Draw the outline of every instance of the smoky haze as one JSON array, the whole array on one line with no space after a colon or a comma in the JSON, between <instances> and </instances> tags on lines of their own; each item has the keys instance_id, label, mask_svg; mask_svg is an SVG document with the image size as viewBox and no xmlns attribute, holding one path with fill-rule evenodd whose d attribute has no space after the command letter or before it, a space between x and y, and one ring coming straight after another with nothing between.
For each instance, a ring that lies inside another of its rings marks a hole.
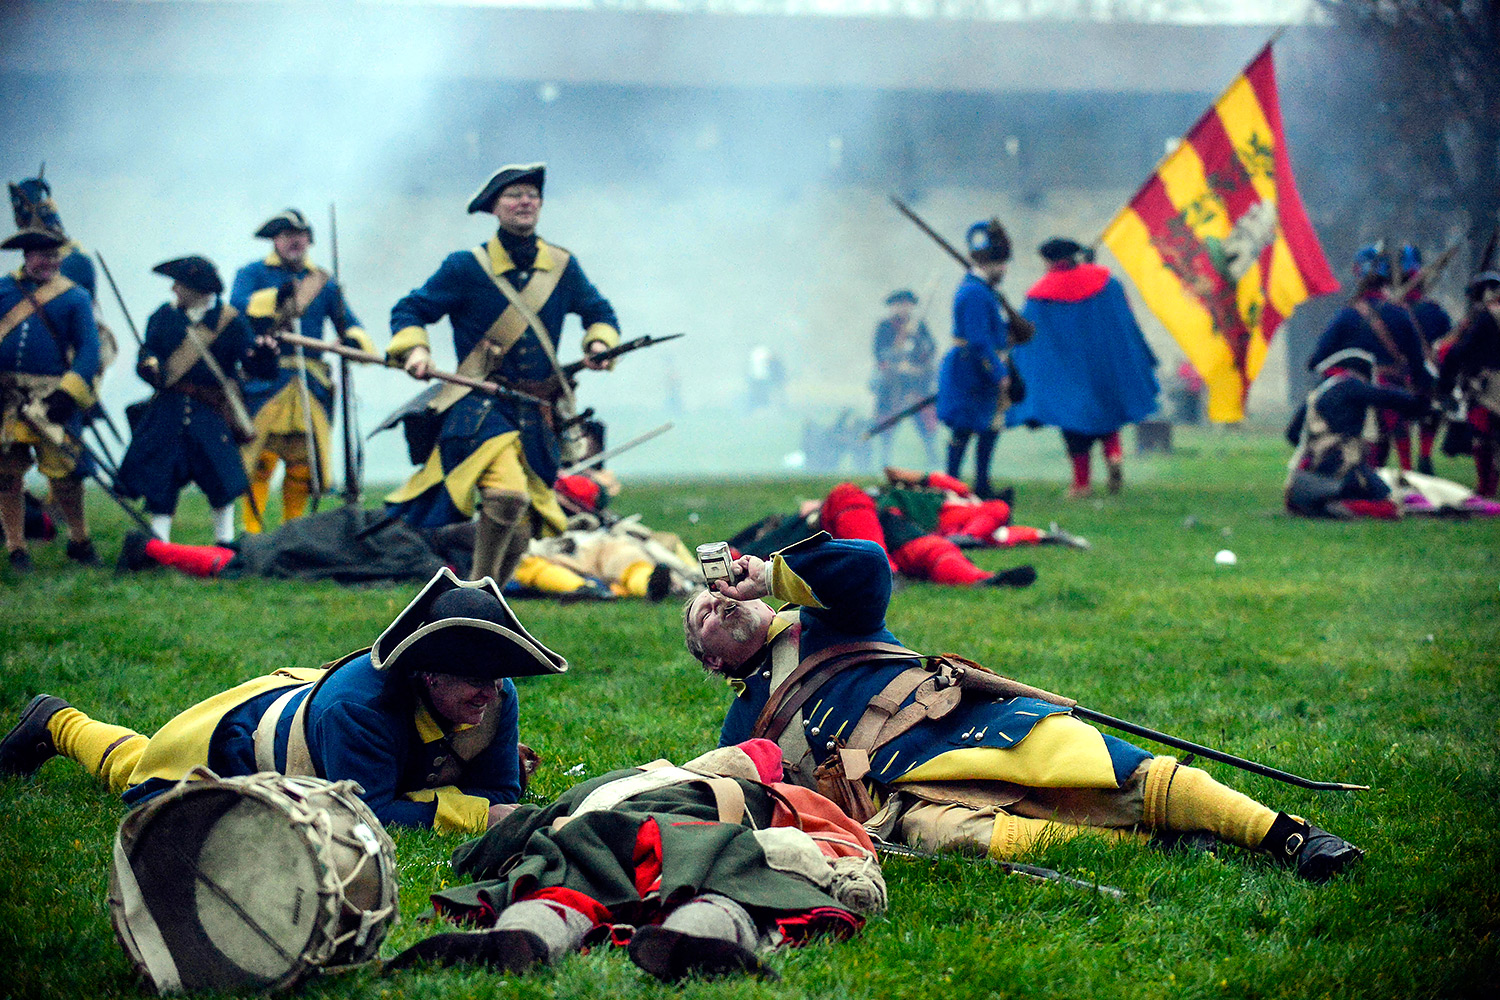
<instances>
[{"instance_id":1,"label":"smoky haze","mask_svg":"<svg viewBox=\"0 0 1500 1000\"><path fill-rule=\"evenodd\" d=\"M434 271L446 254L479 244L494 232L493 217L464 215L468 195L503 162L549 161L541 235L570 249L619 314L623 335L686 333L685 339L622 359L612 374L583 373L579 397L608 423L612 445L670 419L677 428L613 463L621 475L754 474L795 469L805 421L868 420L871 334L888 291L905 286L934 296L926 318L942 349L949 343L948 301L960 271L886 203L888 192L903 195L955 242L971 221L999 214L1014 235L1018 255L1005 287L1017 302L1043 268L1029 249L1056 233L1091 242L1154 166L1166 140L1184 130L1258 46L1262 31L1202 31L1217 68L1151 85L1153 53L1095 43L1113 68L1085 88L1077 80L1101 69L1053 70L1058 86L1010 82L1002 93L942 86L957 73L951 49L908 60L903 72L923 86L891 85L877 73L894 36L844 24L842 38L869 43L822 53L815 25L774 27L804 51L779 78L734 82L727 64L747 53L714 49L675 19L632 21L631 60L602 62L608 42L559 30L526 50L536 78L488 76L475 67L506 60L506 37L462 30L412 4L120 3L11 6L4 20L4 173L11 181L33 175L42 160L69 235L105 255L138 327L168 296L169 282L149 269L166 258L200 252L216 262L228 286L236 269L270 251L252 232L283 207L299 207L315 225L314 263L331 267L329 204L337 204L340 275L350 306L383 350L391 305ZM101 273L99 302L123 349L102 390L112 416L148 391L133 373L135 347ZM401 373L356 367L359 420L365 431L421 388ZM1060 477L1054 435L1007 434L997 453L997 472ZM749 411L750 353L769 349L788 369L784 406ZM367 481L395 483L411 470L398 432L368 442ZM1000 68L1057 63L1066 26L992 56ZM1276 349L1250 404L1274 412L1285 404L1285 359ZM1182 355L1141 309L1137 311L1163 363L1163 382ZM456 365L446 322L429 328L439 365ZM101 38L96 19L127 9L123 32ZM561 360L578 356L579 328L570 318ZM907 437L897 457L920 465L920 449Z\"/></svg>"}]
</instances>

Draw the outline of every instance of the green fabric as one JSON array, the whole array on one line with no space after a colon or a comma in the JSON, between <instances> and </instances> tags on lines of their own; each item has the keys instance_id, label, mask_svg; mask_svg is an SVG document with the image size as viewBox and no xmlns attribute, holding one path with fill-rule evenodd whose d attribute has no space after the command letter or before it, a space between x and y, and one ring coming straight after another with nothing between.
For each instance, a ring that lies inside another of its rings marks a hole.
<instances>
[{"instance_id":1,"label":"green fabric","mask_svg":"<svg viewBox=\"0 0 1500 1000\"><path fill-rule=\"evenodd\" d=\"M776 913L802 912L821 907L846 909L804 879L771 869L750 826L719 823L712 792L700 783L656 789L629 799L627 809L590 811L554 831L552 820L567 814L595 787L639 772L631 769L610 773L572 788L549 807L522 806L483 836L459 846L452 862L456 875L480 880L434 894L433 901L443 912L458 916L484 906L498 913L518 895L525 896L543 888L564 887L584 894L610 909L615 919L631 923L646 908L634 884L634 850L641 825L655 818L662 840L661 900L671 906L704 892L717 892L753 910ZM746 797L747 815L759 827L768 826L775 803L762 784L739 780Z\"/></svg>"},{"instance_id":2,"label":"green fabric","mask_svg":"<svg viewBox=\"0 0 1500 1000\"><path fill-rule=\"evenodd\" d=\"M907 518L927 533L937 533L939 521L939 512L946 498L944 491L889 485L874 499L879 510L894 506Z\"/></svg>"}]
</instances>

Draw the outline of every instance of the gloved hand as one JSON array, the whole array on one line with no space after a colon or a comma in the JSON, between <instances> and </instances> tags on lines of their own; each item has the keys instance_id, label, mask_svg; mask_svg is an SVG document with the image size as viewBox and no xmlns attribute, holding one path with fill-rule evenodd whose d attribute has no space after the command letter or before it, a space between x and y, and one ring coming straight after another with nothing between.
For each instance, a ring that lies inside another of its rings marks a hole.
<instances>
[{"instance_id":1,"label":"gloved hand","mask_svg":"<svg viewBox=\"0 0 1500 1000\"><path fill-rule=\"evenodd\" d=\"M60 388L53 391L42 400L48 421L58 424L64 424L78 411L78 405L71 395Z\"/></svg>"},{"instance_id":2,"label":"gloved hand","mask_svg":"<svg viewBox=\"0 0 1500 1000\"><path fill-rule=\"evenodd\" d=\"M161 389L162 374L156 359L148 356L141 359L136 366L136 373L141 379L154 389Z\"/></svg>"}]
</instances>

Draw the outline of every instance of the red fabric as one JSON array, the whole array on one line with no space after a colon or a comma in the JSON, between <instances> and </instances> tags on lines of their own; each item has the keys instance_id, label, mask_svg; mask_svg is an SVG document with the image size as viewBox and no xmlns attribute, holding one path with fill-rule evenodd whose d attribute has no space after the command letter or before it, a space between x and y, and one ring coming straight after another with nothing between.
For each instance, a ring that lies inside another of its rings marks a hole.
<instances>
[{"instance_id":1,"label":"red fabric","mask_svg":"<svg viewBox=\"0 0 1500 1000\"><path fill-rule=\"evenodd\" d=\"M925 483L929 488L946 490L964 497L972 495L968 485L955 477L939 472L928 473Z\"/></svg>"},{"instance_id":2,"label":"red fabric","mask_svg":"<svg viewBox=\"0 0 1500 1000\"><path fill-rule=\"evenodd\" d=\"M787 783L775 783L775 789L786 799L775 801L771 827L797 827L811 836L822 852L829 858L865 856L874 850L873 842L864 827L852 819L830 800L812 789Z\"/></svg>"},{"instance_id":3,"label":"red fabric","mask_svg":"<svg viewBox=\"0 0 1500 1000\"><path fill-rule=\"evenodd\" d=\"M954 503L946 504L940 509L938 523L939 534L946 536L964 534L987 539L999 528L1010 523L1011 510L1008 504L1000 500L990 500L977 504L964 504Z\"/></svg>"},{"instance_id":4,"label":"red fabric","mask_svg":"<svg viewBox=\"0 0 1500 1000\"><path fill-rule=\"evenodd\" d=\"M654 818L644 822L638 831L633 857L634 882L638 895L644 898L651 892L659 890L662 871L662 843L658 824Z\"/></svg>"},{"instance_id":5,"label":"red fabric","mask_svg":"<svg viewBox=\"0 0 1500 1000\"><path fill-rule=\"evenodd\" d=\"M1116 431L1102 437L1102 449L1106 461L1112 464L1123 461L1123 449L1119 432Z\"/></svg>"},{"instance_id":6,"label":"red fabric","mask_svg":"<svg viewBox=\"0 0 1500 1000\"><path fill-rule=\"evenodd\" d=\"M540 900L554 905L567 907L582 913L590 919L594 926L612 923L612 916L609 910L599 902L578 891L559 886L536 890L523 896L517 896L512 903L528 900Z\"/></svg>"},{"instance_id":7,"label":"red fabric","mask_svg":"<svg viewBox=\"0 0 1500 1000\"><path fill-rule=\"evenodd\" d=\"M940 584L967 586L986 579L991 575L973 564L951 541L936 535L926 535L909 541L892 555L898 570L906 575Z\"/></svg>"},{"instance_id":8,"label":"red fabric","mask_svg":"<svg viewBox=\"0 0 1500 1000\"><path fill-rule=\"evenodd\" d=\"M1091 460L1089 451L1085 451L1069 455L1073 470L1073 486L1079 490L1084 490L1089 487L1091 475Z\"/></svg>"},{"instance_id":9,"label":"red fabric","mask_svg":"<svg viewBox=\"0 0 1500 1000\"><path fill-rule=\"evenodd\" d=\"M558 493L586 511L596 511L601 488L595 480L585 475L560 476L555 483L555 489Z\"/></svg>"},{"instance_id":10,"label":"red fabric","mask_svg":"<svg viewBox=\"0 0 1500 1000\"><path fill-rule=\"evenodd\" d=\"M864 920L847 911L831 907L820 907L803 913L776 918L776 925L783 934L787 947L800 947L814 937L827 934L839 940L848 940L864 926Z\"/></svg>"},{"instance_id":11,"label":"red fabric","mask_svg":"<svg viewBox=\"0 0 1500 1000\"><path fill-rule=\"evenodd\" d=\"M755 764L760 780L765 783L774 783L783 780L782 752L780 746L773 741L761 738L754 738L737 744L738 748L744 751Z\"/></svg>"},{"instance_id":12,"label":"red fabric","mask_svg":"<svg viewBox=\"0 0 1500 1000\"><path fill-rule=\"evenodd\" d=\"M1110 277L1109 269L1101 265L1088 263L1072 265L1067 262L1059 262L1027 292L1027 298L1064 302L1077 302L1097 294L1104 288Z\"/></svg>"},{"instance_id":13,"label":"red fabric","mask_svg":"<svg viewBox=\"0 0 1500 1000\"><path fill-rule=\"evenodd\" d=\"M145 554L160 565L177 569L187 574L205 578L216 576L235 554L232 550L218 546L197 546L166 542L153 538L146 543Z\"/></svg>"},{"instance_id":14,"label":"red fabric","mask_svg":"<svg viewBox=\"0 0 1500 1000\"><path fill-rule=\"evenodd\" d=\"M1043 534L1039 529L1025 526L1009 526L1004 528L996 538L997 544L1006 547L1028 544L1040 544Z\"/></svg>"},{"instance_id":15,"label":"red fabric","mask_svg":"<svg viewBox=\"0 0 1500 1000\"><path fill-rule=\"evenodd\" d=\"M1342 501L1343 506L1356 516L1378 519L1399 519L1400 511L1395 502L1389 499L1382 500L1346 500Z\"/></svg>"},{"instance_id":16,"label":"red fabric","mask_svg":"<svg viewBox=\"0 0 1500 1000\"><path fill-rule=\"evenodd\" d=\"M874 499L853 483L844 483L832 488L821 509L820 520L823 528L838 539L862 539L876 542L883 549L887 548L885 535L880 524ZM896 570L896 563L892 560L892 569Z\"/></svg>"}]
</instances>

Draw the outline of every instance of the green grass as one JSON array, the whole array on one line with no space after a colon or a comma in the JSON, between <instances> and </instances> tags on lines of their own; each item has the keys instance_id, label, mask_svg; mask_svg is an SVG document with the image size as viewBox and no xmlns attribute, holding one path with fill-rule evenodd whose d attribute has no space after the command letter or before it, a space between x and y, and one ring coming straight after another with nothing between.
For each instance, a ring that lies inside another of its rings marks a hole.
<instances>
[{"instance_id":1,"label":"green grass","mask_svg":"<svg viewBox=\"0 0 1500 1000\"><path fill-rule=\"evenodd\" d=\"M781 984L739 980L663 989L618 954L595 951L523 980L450 970L383 979L366 970L309 985L316 997L590 996L843 997L1493 997L1500 960L1499 736L1500 523L1414 519L1401 523L1304 523L1278 512L1285 449L1267 434L1188 432L1173 456L1131 459L1123 496L1068 503L1058 481L1019 483L1017 523L1060 525L1093 541L1093 552L1049 548L977 555L992 568L1034 561L1041 577L1028 591L965 591L914 584L899 591L889 617L895 632L917 649L954 650L1093 707L1315 777L1370 783L1370 793L1312 793L1210 763L1213 774L1275 807L1304 814L1368 849L1355 875L1315 888L1234 849L1217 859L1082 841L1042 849L1030 860L1125 889L1124 902L1004 875L992 866L956 860L886 863L892 909L854 941L774 956ZM407 600L412 588L358 590L252 580L207 582L161 573L126 578L69 567L55 545L37 551L38 573L0 583L0 711L7 720L38 690L61 694L96 715L150 732L188 703L278 665L314 665L369 642ZM563 772L581 763L588 774L661 756L680 761L714 744L727 693L697 671L680 644L677 608L632 602L568 607L529 601L517 606L527 625L571 660L567 676L521 681L523 737L546 757L534 789L548 797L575 781ZM68 761L52 761L32 780L0 780L0 956L0 997L137 995L138 988L110 929L105 902L111 839L124 807ZM722 537L761 515L823 492L832 480L632 484L616 503L694 543ZM415 917L449 875L445 860L460 838L397 832L403 918L384 948L391 955L431 930ZM116 552L125 521L92 495L101 552ZM206 538L207 516L197 499L185 505L179 538ZM1438 471L1467 482L1473 472L1451 460ZM1219 548L1237 552L1237 567L1214 565Z\"/></svg>"}]
</instances>

